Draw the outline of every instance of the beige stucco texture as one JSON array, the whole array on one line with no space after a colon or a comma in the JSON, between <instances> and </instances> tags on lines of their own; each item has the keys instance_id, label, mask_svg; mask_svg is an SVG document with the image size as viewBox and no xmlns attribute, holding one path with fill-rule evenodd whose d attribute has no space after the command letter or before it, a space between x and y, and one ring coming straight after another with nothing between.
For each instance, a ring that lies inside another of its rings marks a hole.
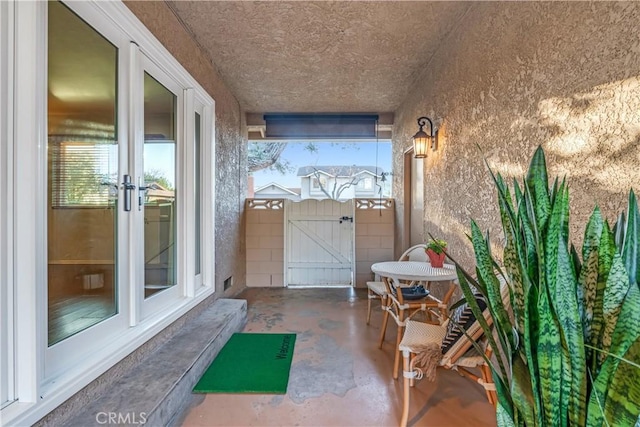
<instances>
[{"instance_id":1,"label":"beige stucco texture","mask_svg":"<svg viewBox=\"0 0 640 427\"><path fill-rule=\"evenodd\" d=\"M215 100L215 170L216 188L215 201L216 213L215 224L216 234L215 251L216 291L222 292L224 280L233 276L233 283L243 285L245 281L245 256L244 233L242 218L247 183L246 177L247 147L244 114L232 92L228 89L215 68L165 2L147 1L126 1L129 8ZM231 288L228 292L234 294L238 290Z\"/></svg>"},{"instance_id":2,"label":"beige stucco texture","mask_svg":"<svg viewBox=\"0 0 640 427\"><path fill-rule=\"evenodd\" d=\"M267 2L251 1L171 1L170 5L189 27L197 41L218 65L222 76L239 99L244 110L251 112L335 112L393 111L400 105L425 60L431 55L469 6L464 2L414 2L286 1Z\"/></svg>"},{"instance_id":3,"label":"beige stucco texture","mask_svg":"<svg viewBox=\"0 0 640 427\"><path fill-rule=\"evenodd\" d=\"M491 168L509 180L523 177L535 148L540 144L545 149L550 176L567 177L570 188L572 241L581 244L584 226L594 206L599 205L607 218L612 219L625 207L629 188L640 190L640 28L640 4L631 2L478 2L473 5L428 63L407 99L397 111L394 132L394 171L402 171L402 153L411 143L411 137L417 130L416 118L425 115L431 117L439 130L437 151L431 152L425 162L425 231L449 241L449 250L467 264L473 266L473 256L466 234L472 217L485 229L490 229L494 244L500 245L501 234L496 194L482 156ZM402 172L394 174L394 195L402 213ZM396 231L403 230L400 222Z\"/></svg>"}]
</instances>

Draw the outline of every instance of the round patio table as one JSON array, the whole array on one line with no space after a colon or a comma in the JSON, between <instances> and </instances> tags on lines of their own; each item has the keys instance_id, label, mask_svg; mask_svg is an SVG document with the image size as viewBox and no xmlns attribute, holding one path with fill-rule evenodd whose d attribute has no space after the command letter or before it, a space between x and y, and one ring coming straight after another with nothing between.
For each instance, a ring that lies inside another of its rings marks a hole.
<instances>
[{"instance_id":1,"label":"round patio table","mask_svg":"<svg viewBox=\"0 0 640 427\"><path fill-rule=\"evenodd\" d=\"M371 266L372 271L382 277L386 277L398 281L422 281L426 282L445 281L455 280L457 277L454 265L446 264L441 268L432 267L430 263L415 261L388 261L376 263Z\"/></svg>"}]
</instances>

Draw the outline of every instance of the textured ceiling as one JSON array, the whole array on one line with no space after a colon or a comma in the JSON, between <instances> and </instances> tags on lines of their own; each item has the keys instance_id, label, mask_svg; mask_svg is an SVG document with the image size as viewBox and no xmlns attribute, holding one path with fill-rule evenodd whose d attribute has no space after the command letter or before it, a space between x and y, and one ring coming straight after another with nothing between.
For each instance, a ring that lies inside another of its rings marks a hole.
<instances>
[{"instance_id":1,"label":"textured ceiling","mask_svg":"<svg viewBox=\"0 0 640 427\"><path fill-rule=\"evenodd\" d=\"M171 1L170 5L211 59L246 112L391 112L399 106L418 75L442 41L469 7L469 3L462 2L346 1L339 2L221 1Z\"/></svg>"}]
</instances>

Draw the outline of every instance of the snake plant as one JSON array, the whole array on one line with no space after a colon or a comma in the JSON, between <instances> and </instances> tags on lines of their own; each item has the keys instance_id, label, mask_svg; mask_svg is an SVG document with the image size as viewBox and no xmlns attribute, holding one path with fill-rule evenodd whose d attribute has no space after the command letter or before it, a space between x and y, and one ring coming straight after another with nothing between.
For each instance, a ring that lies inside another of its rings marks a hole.
<instances>
[{"instance_id":1,"label":"snake plant","mask_svg":"<svg viewBox=\"0 0 640 427\"><path fill-rule=\"evenodd\" d=\"M522 183L514 180L510 188L501 175L490 172L496 187L505 242L501 266L492 253L488 234L484 235L477 224L472 220L470 238L475 252L476 264L475 276L454 261L463 293L482 325L496 356L489 361L498 394L497 421L499 426L627 426L640 425L640 252L640 216L635 195L631 190L627 215L622 214L612 229L596 206L586 227L581 253L569 242L569 184L556 178L550 187L543 149L539 147L532 158L528 172ZM494 322L493 330L484 322L471 287L484 294ZM509 303L506 307L501 297L499 274L509 286Z\"/></svg>"}]
</instances>

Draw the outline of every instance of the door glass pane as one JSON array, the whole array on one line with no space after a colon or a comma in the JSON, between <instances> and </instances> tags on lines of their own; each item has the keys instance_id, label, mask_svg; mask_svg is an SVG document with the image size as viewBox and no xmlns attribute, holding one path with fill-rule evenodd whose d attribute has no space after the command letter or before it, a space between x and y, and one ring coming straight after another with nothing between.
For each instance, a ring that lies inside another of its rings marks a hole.
<instances>
[{"instance_id":1,"label":"door glass pane","mask_svg":"<svg viewBox=\"0 0 640 427\"><path fill-rule=\"evenodd\" d=\"M53 345L117 313L116 258L118 143L116 137L117 49L92 28L60 2L49 2L48 22L48 213L48 344Z\"/></svg>"},{"instance_id":2,"label":"door glass pane","mask_svg":"<svg viewBox=\"0 0 640 427\"><path fill-rule=\"evenodd\" d=\"M176 107L177 97L146 72L144 78L144 178L146 190L144 205L145 298L170 287L176 285L176 249L175 245L176 225L176 175L175 171L176 159Z\"/></svg>"},{"instance_id":3,"label":"door glass pane","mask_svg":"<svg viewBox=\"0 0 640 427\"><path fill-rule=\"evenodd\" d=\"M195 267L195 274L199 275L201 272L201 196L201 144L201 119L199 114L195 112L195 193L195 253L194 257Z\"/></svg>"}]
</instances>

